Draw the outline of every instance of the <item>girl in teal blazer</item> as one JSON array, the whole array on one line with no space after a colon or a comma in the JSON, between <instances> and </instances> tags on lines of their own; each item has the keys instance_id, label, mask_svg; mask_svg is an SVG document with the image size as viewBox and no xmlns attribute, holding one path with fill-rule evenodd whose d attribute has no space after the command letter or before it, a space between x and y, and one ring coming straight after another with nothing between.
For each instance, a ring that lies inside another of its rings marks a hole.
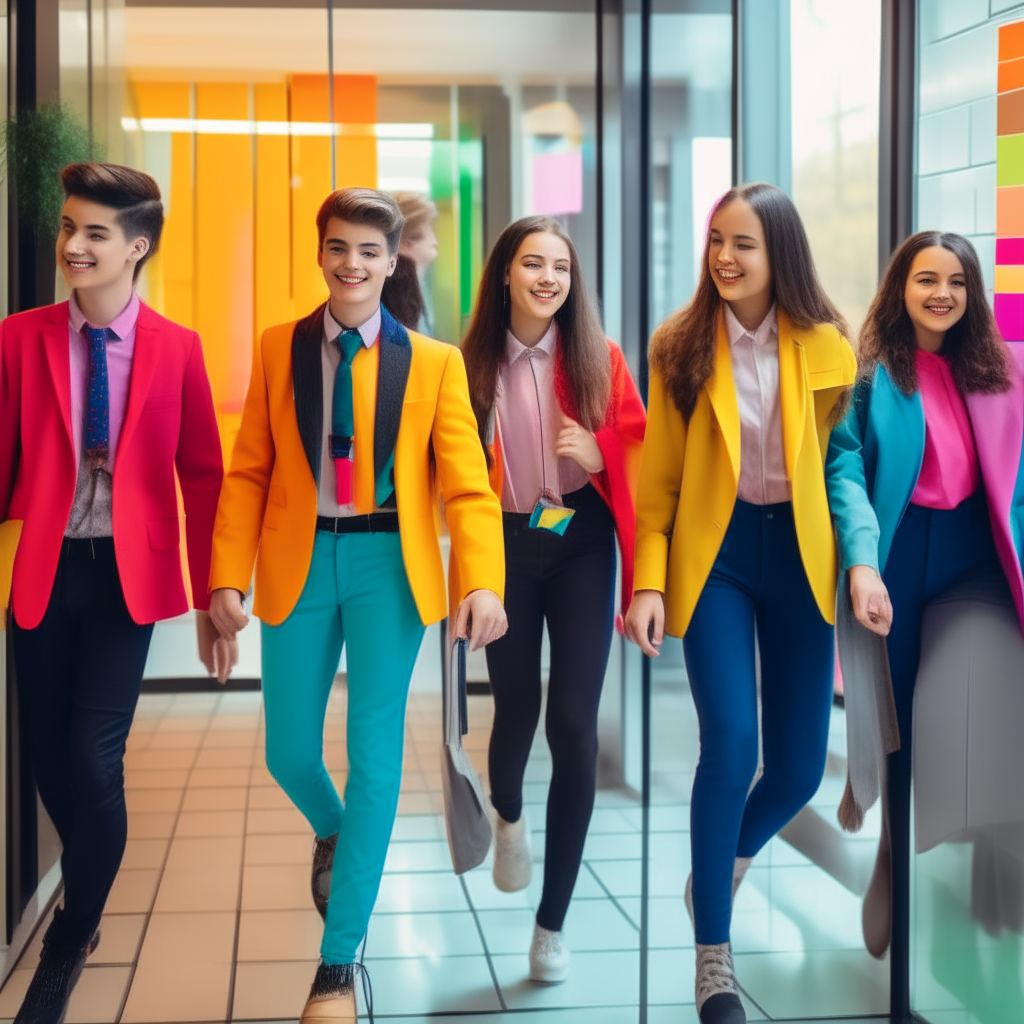
<instances>
[{"instance_id":1,"label":"girl in teal blazer","mask_svg":"<svg viewBox=\"0 0 1024 1024\"><path fill-rule=\"evenodd\" d=\"M1021 454L1024 431L1024 345L1003 343L989 307L977 255L968 240L954 234L924 231L907 240L894 254L862 330L859 379L849 413L832 432L826 464L826 483L841 559L837 628L847 705L849 783L839 813L843 827L856 831L879 791L883 770L887 781L883 834L864 910L864 938L872 954L882 956L893 933L900 939L909 927L909 906L892 907L891 892L909 892L909 834L913 692L920 658L922 614L926 605L957 586L1013 603L1024 625L1022 557L1024 534L1024 477Z\"/></svg>"}]
</instances>

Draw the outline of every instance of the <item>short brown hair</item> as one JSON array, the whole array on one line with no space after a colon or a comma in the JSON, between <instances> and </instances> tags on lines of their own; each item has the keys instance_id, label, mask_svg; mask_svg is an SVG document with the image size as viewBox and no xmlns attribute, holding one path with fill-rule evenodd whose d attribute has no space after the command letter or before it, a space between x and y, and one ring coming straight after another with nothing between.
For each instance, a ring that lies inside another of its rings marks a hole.
<instances>
[{"instance_id":1,"label":"short brown hair","mask_svg":"<svg viewBox=\"0 0 1024 1024\"><path fill-rule=\"evenodd\" d=\"M158 248L164 220L164 214L159 186L151 176L143 172L126 166L106 163L77 163L66 166L60 174L65 197L77 197L117 210L115 220L129 240L144 236L149 241L149 250L136 264L134 275L136 279L143 266Z\"/></svg>"},{"instance_id":2,"label":"short brown hair","mask_svg":"<svg viewBox=\"0 0 1024 1024\"><path fill-rule=\"evenodd\" d=\"M333 192L323 202L317 214L317 222L319 245L322 250L329 220L334 217L350 223L375 227L385 235L389 255L394 255L398 249L404 223L402 211L392 196L386 192L367 188L350 187Z\"/></svg>"},{"instance_id":3,"label":"short brown hair","mask_svg":"<svg viewBox=\"0 0 1024 1024\"><path fill-rule=\"evenodd\" d=\"M425 227L434 222L438 216L438 211L435 203L420 193L408 191L397 191L392 194L400 209L405 219L402 235L404 239L411 239L419 235Z\"/></svg>"}]
</instances>

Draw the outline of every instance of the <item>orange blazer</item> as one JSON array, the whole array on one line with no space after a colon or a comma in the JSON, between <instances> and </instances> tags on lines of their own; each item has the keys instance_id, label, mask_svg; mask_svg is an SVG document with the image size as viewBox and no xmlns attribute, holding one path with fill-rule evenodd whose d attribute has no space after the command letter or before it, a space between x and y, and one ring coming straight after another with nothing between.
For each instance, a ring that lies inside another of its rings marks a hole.
<instances>
[{"instance_id":1,"label":"orange blazer","mask_svg":"<svg viewBox=\"0 0 1024 1024\"><path fill-rule=\"evenodd\" d=\"M455 347L404 330L383 307L377 361L358 355L352 366L355 395L364 393L368 368L379 373L376 409L356 408L357 499L360 455L365 466L372 436L375 471L384 464L394 445L394 481L404 565L422 622L429 625L447 615L447 594L435 516L438 491L443 499L451 543L451 570L458 583L451 596L458 603L472 590L485 589L504 595L504 551L500 504L490 488L461 354ZM315 537L323 409L321 355L324 306L302 320L269 328L256 346L241 425L217 510L210 587L247 590L255 568L254 614L272 626L282 623L295 607L307 577Z\"/></svg>"}]
</instances>

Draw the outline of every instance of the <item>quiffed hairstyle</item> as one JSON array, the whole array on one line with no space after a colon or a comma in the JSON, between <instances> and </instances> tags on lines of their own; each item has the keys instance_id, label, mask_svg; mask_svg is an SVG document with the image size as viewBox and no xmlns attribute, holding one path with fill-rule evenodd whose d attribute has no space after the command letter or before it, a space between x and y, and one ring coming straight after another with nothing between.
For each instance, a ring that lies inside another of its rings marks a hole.
<instances>
[{"instance_id":1,"label":"quiffed hairstyle","mask_svg":"<svg viewBox=\"0 0 1024 1024\"><path fill-rule=\"evenodd\" d=\"M438 218L438 211L435 203L420 193L408 191L397 191L392 194L404 217L405 222L401 237L406 240L416 240L427 226L433 223Z\"/></svg>"},{"instance_id":2,"label":"quiffed hairstyle","mask_svg":"<svg viewBox=\"0 0 1024 1024\"><path fill-rule=\"evenodd\" d=\"M149 241L149 250L136 264L133 277L137 278L143 266L157 250L164 221L164 214L159 187L151 176L141 171L121 165L105 163L76 163L65 167L60 174L65 196L81 198L116 210L115 220L128 240L144 237Z\"/></svg>"},{"instance_id":3,"label":"quiffed hairstyle","mask_svg":"<svg viewBox=\"0 0 1024 1024\"><path fill-rule=\"evenodd\" d=\"M943 340L942 353L947 360L956 385L962 394L1004 392L1011 386L1006 346L1002 339L987 300L982 272L976 251L967 239L957 234L923 230L904 241L892 256L882 282L869 310L859 338L860 377L870 378L880 362L902 393L910 395L918 389L915 328L905 306L905 291L914 260L925 248L940 247L952 253L963 267L966 297L965 311L959 321L949 328Z\"/></svg>"},{"instance_id":4,"label":"quiffed hairstyle","mask_svg":"<svg viewBox=\"0 0 1024 1024\"><path fill-rule=\"evenodd\" d=\"M499 236L483 270L476 307L468 332L462 344L469 382L471 400L485 450L487 429L495 399L500 365L506 351L506 335L510 322L510 300L505 278L516 255L527 238L535 233L551 233L564 241L570 253L570 288L565 300L554 316L560 332L561 358L574 408L568 411L588 430L597 431L605 420L610 393L611 366L607 340L594 307L589 298L576 250L568 234L558 221L546 216L529 216L512 223Z\"/></svg>"},{"instance_id":5,"label":"quiffed hairstyle","mask_svg":"<svg viewBox=\"0 0 1024 1024\"><path fill-rule=\"evenodd\" d=\"M746 201L758 217L763 228L774 301L778 309L798 328L807 329L823 324L832 324L845 337L847 328L844 318L825 294L818 280L805 231L795 206L787 194L774 185L758 182L732 188L723 195L712 211L703 253L699 282L690 303L673 314L657 329L652 337L650 355L651 364L662 376L667 390L687 423L703 387L713 373L721 302L709 265L710 221L719 210L738 200Z\"/></svg>"},{"instance_id":6,"label":"quiffed hairstyle","mask_svg":"<svg viewBox=\"0 0 1024 1024\"><path fill-rule=\"evenodd\" d=\"M404 223L404 217L396 201L389 193L375 189L351 187L338 190L330 194L323 202L317 214L316 221L318 230L319 246L322 250L329 220L336 218L355 224L375 227L385 235L389 255L394 255L398 249Z\"/></svg>"}]
</instances>

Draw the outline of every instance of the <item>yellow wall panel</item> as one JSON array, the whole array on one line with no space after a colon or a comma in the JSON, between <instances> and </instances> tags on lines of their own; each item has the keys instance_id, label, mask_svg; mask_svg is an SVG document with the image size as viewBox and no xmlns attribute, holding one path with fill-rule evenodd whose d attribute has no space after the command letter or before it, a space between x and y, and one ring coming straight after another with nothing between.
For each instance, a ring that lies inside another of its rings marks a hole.
<instances>
[{"instance_id":1,"label":"yellow wall panel","mask_svg":"<svg viewBox=\"0 0 1024 1024\"><path fill-rule=\"evenodd\" d=\"M1002 265L995 268L995 291L999 293L1024 293L1024 266Z\"/></svg>"}]
</instances>

